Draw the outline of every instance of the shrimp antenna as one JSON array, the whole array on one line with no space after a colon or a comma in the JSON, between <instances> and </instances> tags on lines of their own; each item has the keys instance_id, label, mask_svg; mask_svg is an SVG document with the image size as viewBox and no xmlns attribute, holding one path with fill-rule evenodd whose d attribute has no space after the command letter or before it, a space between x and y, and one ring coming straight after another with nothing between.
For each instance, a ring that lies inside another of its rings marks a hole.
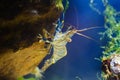
<instances>
[{"instance_id":1,"label":"shrimp antenna","mask_svg":"<svg viewBox=\"0 0 120 80\"><path fill-rule=\"evenodd\" d=\"M78 13L76 8L74 6L74 8L76 15L76 22L77 26L76 24L77 28L76 26L77 29L79 25L78 21L78 17L77 13Z\"/></svg>"},{"instance_id":2,"label":"shrimp antenna","mask_svg":"<svg viewBox=\"0 0 120 80\"><path fill-rule=\"evenodd\" d=\"M97 42L96 40L90 37L80 33L75 33L86 38L94 41Z\"/></svg>"},{"instance_id":3,"label":"shrimp antenna","mask_svg":"<svg viewBox=\"0 0 120 80\"><path fill-rule=\"evenodd\" d=\"M91 28L86 28L79 30L77 30L77 32L81 32L89 30L99 28L103 28L101 27L89 27Z\"/></svg>"},{"instance_id":4,"label":"shrimp antenna","mask_svg":"<svg viewBox=\"0 0 120 80\"><path fill-rule=\"evenodd\" d=\"M103 28L101 27L89 27L91 28L86 28L79 30L77 30L76 34L77 34L86 38L94 41L97 42L96 40L90 37L80 33L81 32L86 31L92 29L99 28Z\"/></svg>"}]
</instances>

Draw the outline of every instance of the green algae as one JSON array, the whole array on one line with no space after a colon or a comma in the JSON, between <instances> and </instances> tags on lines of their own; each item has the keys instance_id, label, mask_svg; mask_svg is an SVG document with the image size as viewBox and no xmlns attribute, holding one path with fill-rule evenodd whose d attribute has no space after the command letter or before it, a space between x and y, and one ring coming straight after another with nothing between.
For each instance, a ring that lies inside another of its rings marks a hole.
<instances>
[{"instance_id":1,"label":"green algae","mask_svg":"<svg viewBox=\"0 0 120 80\"><path fill-rule=\"evenodd\" d=\"M101 40L107 40L106 44L105 45L104 47L103 45L104 51L103 52L103 56L107 57L108 56L109 56L114 53L119 54L120 50L120 20L117 18L115 18L119 15L115 15L118 13L112 6L108 4L108 5L105 6L106 9L104 11L105 25L105 30L106 28L105 32L102 32L102 36Z\"/></svg>"},{"instance_id":2,"label":"green algae","mask_svg":"<svg viewBox=\"0 0 120 80\"><path fill-rule=\"evenodd\" d=\"M99 14L102 14L104 17L104 23L105 31L100 33L101 35L100 41L101 40L103 44L102 46L103 50L102 54L103 54L101 58L100 57L100 61L104 64L102 65L105 66L105 73L104 70L101 72L101 78L98 79L101 80L112 80L112 78L117 77L115 76L119 76L114 74L110 71L112 70L109 70L110 66L106 64L110 64L109 63L105 64L107 63L104 63L104 61L108 61L111 60L112 56L113 58L115 54L116 55L120 54L120 12L117 11L114 7L110 5L108 0L101 0L103 3L103 5L105 9L104 8L103 12L98 12L100 11L96 8L95 7L93 2L95 1L93 0L91 0L90 5L91 8Z\"/></svg>"},{"instance_id":3,"label":"green algae","mask_svg":"<svg viewBox=\"0 0 120 80\"><path fill-rule=\"evenodd\" d=\"M69 5L69 1L67 0L65 0L65 6L63 6L63 0L56 0L55 2L56 6L58 9L62 9L64 13L65 11L66 13L67 8L68 10Z\"/></svg>"},{"instance_id":4,"label":"green algae","mask_svg":"<svg viewBox=\"0 0 120 80\"><path fill-rule=\"evenodd\" d=\"M26 79L22 77L21 77L16 80L35 80L37 79L33 78Z\"/></svg>"}]
</instances>

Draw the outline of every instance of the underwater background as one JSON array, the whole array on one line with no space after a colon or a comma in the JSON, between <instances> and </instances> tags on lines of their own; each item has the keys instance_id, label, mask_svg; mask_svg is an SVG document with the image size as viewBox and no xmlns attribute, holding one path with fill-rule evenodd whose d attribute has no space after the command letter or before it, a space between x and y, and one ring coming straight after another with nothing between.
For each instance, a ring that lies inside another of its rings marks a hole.
<instances>
[{"instance_id":1,"label":"underwater background","mask_svg":"<svg viewBox=\"0 0 120 80\"><path fill-rule=\"evenodd\" d=\"M98 60L95 58L100 58L102 55L103 48L102 50L101 47L102 44L100 40L100 36L99 33L103 31L104 31L104 20L104 16L99 14L93 10L91 8L89 4L90 4L90 0L69 0L69 7L65 15L65 24L67 24L74 25L77 29L81 29L91 27L103 27L103 28L99 29L87 30L89 31L81 32L84 34L90 37L91 37L97 41L97 42L91 40L80 36L76 35L72 37L72 42L67 44L67 48L68 52L67 56L60 60L55 64L48 68L46 72L45 71L43 80L98 80L97 76L98 77L100 77L101 69L101 67L102 63ZM109 0L109 2L118 12L120 9L120 1L118 0ZM96 9L97 7L102 13L104 9L103 4L101 0L97 0L95 1L96 5Z\"/></svg>"},{"instance_id":2,"label":"underwater background","mask_svg":"<svg viewBox=\"0 0 120 80\"><path fill-rule=\"evenodd\" d=\"M120 51L120 12L120 0L17 0L16 1L12 0L11 1L7 0L0 0L0 11L1 9L0 18L0 80L40 80L40 77L43 80L120 80L119 72L117 76L116 76L110 65L112 59L114 60L114 53L119 55ZM64 53L59 56L54 57L54 52L55 54ZM61 34L59 33L63 27L63 32L66 32ZM72 42L68 43L67 42L71 41L72 36ZM88 28L90 30L84 30ZM69 32L69 35L65 33ZM68 5L68 1L69 1L69 8ZM81 32L77 30L82 30ZM52 53L49 55L50 51ZM69 28L72 26L73 28ZM57 45L57 41L59 42ZM42 73L43 77L41 77ZM71 35L76 34L73 36ZM67 51L66 50L67 46ZM115 62L117 61L112 61ZM108 5L107 2L108 1Z\"/></svg>"}]
</instances>

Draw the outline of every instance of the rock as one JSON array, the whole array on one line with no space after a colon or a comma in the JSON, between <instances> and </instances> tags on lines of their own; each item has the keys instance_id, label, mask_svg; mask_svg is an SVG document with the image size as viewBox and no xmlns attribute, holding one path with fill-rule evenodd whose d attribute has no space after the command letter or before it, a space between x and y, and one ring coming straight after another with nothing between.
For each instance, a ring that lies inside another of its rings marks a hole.
<instances>
[{"instance_id":1,"label":"rock","mask_svg":"<svg viewBox=\"0 0 120 80\"><path fill-rule=\"evenodd\" d=\"M32 43L34 44L29 47L25 48L21 50L19 48L19 50L15 52L12 50L8 50L2 54L1 53L0 60L0 78L2 78L2 80L16 80L17 78L30 73L33 72L36 67L42 60L47 54L49 50L49 49L44 48L44 43L40 43L36 42L37 43Z\"/></svg>"},{"instance_id":2,"label":"rock","mask_svg":"<svg viewBox=\"0 0 120 80\"><path fill-rule=\"evenodd\" d=\"M114 74L120 74L120 55L116 55L111 59L110 66L110 67Z\"/></svg>"},{"instance_id":3,"label":"rock","mask_svg":"<svg viewBox=\"0 0 120 80\"><path fill-rule=\"evenodd\" d=\"M43 42L39 43L37 38L38 34L40 34L44 37L47 37L44 32L44 30L48 31L52 36L54 32L55 27L54 29L53 22L55 22L57 20L60 15L60 14L63 9L59 8L59 9L57 8L55 3L54 0L15 0L17 1L11 0L12 1L6 0L1 0L0 3L0 11L1 9L0 18L0 36L1 34L0 41L0 80L16 80L17 78L25 75L32 72L39 64L48 53L49 51L49 47L47 48L43 47L45 46L45 43Z\"/></svg>"},{"instance_id":4,"label":"rock","mask_svg":"<svg viewBox=\"0 0 120 80\"><path fill-rule=\"evenodd\" d=\"M102 70L104 73L104 78L107 80L119 80L120 78L120 71L119 73L120 66L119 61L120 63L120 55L118 54L111 54L113 55L109 55L111 56L109 57L105 60L102 61ZM108 77L105 77L106 76Z\"/></svg>"}]
</instances>

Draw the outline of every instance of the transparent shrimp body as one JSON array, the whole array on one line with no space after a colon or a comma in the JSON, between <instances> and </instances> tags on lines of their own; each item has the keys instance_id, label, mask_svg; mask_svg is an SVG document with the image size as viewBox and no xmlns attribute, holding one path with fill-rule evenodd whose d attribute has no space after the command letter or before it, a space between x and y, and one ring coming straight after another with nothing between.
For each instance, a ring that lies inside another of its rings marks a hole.
<instances>
[{"instance_id":1,"label":"transparent shrimp body","mask_svg":"<svg viewBox=\"0 0 120 80\"><path fill-rule=\"evenodd\" d=\"M53 53L51 58L46 60L46 61L43 67L42 66L42 71L44 71L51 65L55 63L59 60L67 55L67 51L66 44L69 42L71 42L71 38L76 32L76 30L68 30L70 31L66 31L65 33L59 32L57 32L52 42L50 42L53 48Z\"/></svg>"},{"instance_id":2,"label":"transparent shrimp body","mask_svg":"<svg viewBox=\"0 0 120 80\"><path fill-rule=\"evenodd\" d=\"M86 38L90 39L95 40L93 39L92 38L80 33L81 32L91 29L98 28L100 27L89 27L91 28L87 28L79 30L76 29L68 30L67 31L63 33L58 31L57 33L56 31L56 35L54 37L53 41L49 43L52 45L53 49L53 53L51 58L46 60L44 65L41 70L44 72L48 67L55 63L59 60L66 56L67 54L67 50L66 45L67 43L72 41L72 39L71 39L74 34L77 34Z\"/></svg>"},{"instance_id":3,"label":"transparent shrimp body","mask_svg":"<svg viewBox=\"0 0 120 80\"><path fill-rule=\"evenodd\" d=\"M75 34L75 30L72 30L68 31L64 33L57 33L57 35L55 37L53 42L51 43L53 47L54 52L53 53L52 59L54 59L54 63L61 59L62 58L67 55L67 51L66 46L67 42L71 42L71 37Z\"/></svg>"}]
</instances>

